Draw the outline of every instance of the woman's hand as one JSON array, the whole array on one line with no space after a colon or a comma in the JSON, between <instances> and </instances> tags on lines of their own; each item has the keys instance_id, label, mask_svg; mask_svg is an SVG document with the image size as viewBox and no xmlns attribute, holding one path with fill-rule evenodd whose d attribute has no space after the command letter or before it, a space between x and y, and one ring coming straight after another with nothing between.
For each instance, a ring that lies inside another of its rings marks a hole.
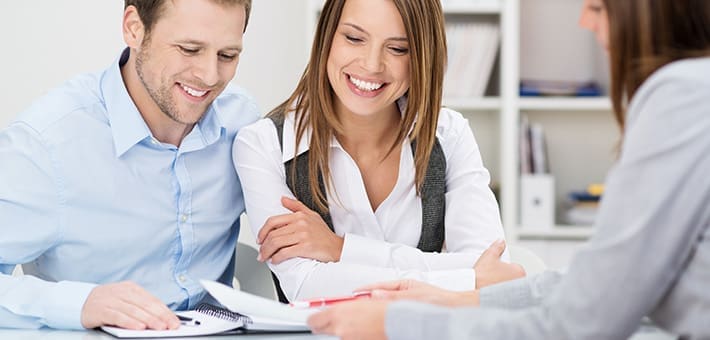
<instances>
[{"instance_id":1,"label":"woman's hand","mask_svg":"<svg viewBox=\"0 0 710 340\"><path fill-rule=\"evenodd\" d=\"M478 291L457 292L444 289L423 282L412 280L401 280L374 284L357 289L357 291L371 291L371 295L372 299L388 300L412 300L439 305L452 307L457 306L477 306L479 301L478 296Z\"/></svg>"},{"instance_id":2,"label":"woman's hand","mask_svg":"<svg viewBox=\"0 0 710 340\"><path fill-rule=\"evenodd\" d=\"M501 262L500 257L506 247L505 241L499 240L491 245L479 258L475 264L474 269L476 273L476 288L480 289L487 286L502 282L524 277L526 273L524 269L518 264Z\"/></svg>"},{"instance_id":3,"label":"woman's hand","mask_svg":"<svg viewBox=\"0 0 710 340\"><path fill-rule=\"evenodd\" d=\"M362 300L338 304L323 311L311 315L308 319L308 324L314 334L329 334L337 336L342 340L359 339L386 339L385 328L385 317L388 301L384 301Z\"/></svg>"},{"instance_id":4,"label":"woman's hand","mask_svg":"<svg viewBox=\"0 0 710 340\"><path fill-rule=\"evenodd\" d=\"M298 200L282 197L281 202L283 206L293 212L288 214L273 216L268 219L257 235L257 243L261 245L258 260L263 261L271 260L272 263L277 264L294 257L308 258L324 262L339 262L342 250L344 239L332 232L317 212L309 209Z\"/></svg>"}]
</instances>

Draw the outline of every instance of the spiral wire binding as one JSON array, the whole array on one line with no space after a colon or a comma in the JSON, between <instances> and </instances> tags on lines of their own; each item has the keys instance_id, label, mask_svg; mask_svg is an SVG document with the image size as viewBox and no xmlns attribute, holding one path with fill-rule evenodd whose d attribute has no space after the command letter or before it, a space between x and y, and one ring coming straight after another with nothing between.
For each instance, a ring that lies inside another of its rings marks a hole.
<instances>
[{"instance_id":1,"label":"spiral wire binding","mask_svg":"<svg viewBox=\"0 0 710 340\"><path fill-rule=\"evenodd\" d=\"M206 303L202 303L197 306L196 311L201 313L224 320L236 322L243 322L245 325L254 323L253 322L250 317L245 315Z\"/></svg>"}]
</instances>

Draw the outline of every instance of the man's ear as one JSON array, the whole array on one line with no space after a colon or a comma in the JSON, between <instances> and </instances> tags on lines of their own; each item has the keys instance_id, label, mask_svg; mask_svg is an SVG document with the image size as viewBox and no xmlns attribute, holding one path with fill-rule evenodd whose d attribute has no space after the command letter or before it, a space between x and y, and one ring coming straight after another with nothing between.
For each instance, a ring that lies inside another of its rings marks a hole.
<instances>
[{"instance_id":1,"label":"man's ear","mask_svg":"<svg viewBox=\"0 0 710 340\"><path fill-rule=\"evenodd\" d=\"M135 49L140 47L145 37L145 27L135 7L133 6L127 6L124 12L122 27L124 41L128 47Z\"/></svg>"}]
</instances>

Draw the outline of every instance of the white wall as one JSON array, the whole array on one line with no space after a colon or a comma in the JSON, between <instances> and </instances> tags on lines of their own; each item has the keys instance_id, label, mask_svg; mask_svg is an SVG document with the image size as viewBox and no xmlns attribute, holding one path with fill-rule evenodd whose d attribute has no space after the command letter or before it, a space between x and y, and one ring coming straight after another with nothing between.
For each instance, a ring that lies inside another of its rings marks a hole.
<instances>
[{"instance_id":1,"label":"white wall","mask_svg":"<svg viewBox=\"0 0 710 340\"><path fill-rule=\"evenodd\" d=\"M77 72L93 71L108 65L120 51L122 46L120 30L122 7L122 1L68 0L26 0L22 1L0 1L0 31L3 35L2 42L2 59L0 63L0 73L2 77L0 84L0 92L3 105L0 111L0 127L4 127L15 116L30 104L32 100ZM81 13L91 13L91 15L81 15L77 8L81 8Z\"/></svg>"},{"instance_id":2,"label":"white wall","mask_svg":"<svg viewBox=\"0 0 710 340\"><path fill-rule=\"evenodd\" d=\"M23 0L19 1L0 1L0 32L2 32L0 70L0 99L3 105L0 111L0 128L4 127L35 98L61 83L75 74L103 69L113 62L124 46L120 29L123 6L122 0ZM234 81L248 89L256 98L262 110L266 111L282 101L290 92L299 78L306 60L310 43L306 38L305 14L307 1L253 0L254 8L245 39L245 51Z\"/></svg>"},{"instance_id":3,"label":"white wall","mask_svg":"<svg viewBox=\"0 0 710 340\"><path fill-rule=\"evenodd\" d=\"M311 39L307 37L309 26L305 24L308 0L252 0L253 6L253 11L245 37L245 49L235 81L246 88L255 96L264 112L268 111L285 100L288 95L292 92L304 69L310 52Z\"/></svg>"}]
</instances>

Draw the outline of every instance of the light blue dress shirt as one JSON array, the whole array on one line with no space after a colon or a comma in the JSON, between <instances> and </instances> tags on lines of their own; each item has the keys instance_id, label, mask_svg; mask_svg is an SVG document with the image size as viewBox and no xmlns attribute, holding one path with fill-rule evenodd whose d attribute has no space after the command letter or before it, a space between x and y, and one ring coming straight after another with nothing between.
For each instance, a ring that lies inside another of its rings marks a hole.
<instances>
[{"instance_id":1,"label":"light blue dress shirt","mask_svg":"<svg viewBox=\"0 0 710 340\"><path fill-rule=\"evenodd\" d=\"M239 216L244 210L242 192L231 158L232 142L239 128L256 120L259 115L256 103L239 88L228 86L178 147L158 142L153 136L125 89L120 71L128 56L127 50L104 72L76 77L38 100L0 133L0 327L36 328L44 327L81 329L80 316L85 299L96 284L132 280L162 300L172 309L192 308L206 295L198 281L203 278L232 284L234 247L239 230ZM16 264L25 264L26 277L9 276Z\"/></svg>"}]
</instances>

